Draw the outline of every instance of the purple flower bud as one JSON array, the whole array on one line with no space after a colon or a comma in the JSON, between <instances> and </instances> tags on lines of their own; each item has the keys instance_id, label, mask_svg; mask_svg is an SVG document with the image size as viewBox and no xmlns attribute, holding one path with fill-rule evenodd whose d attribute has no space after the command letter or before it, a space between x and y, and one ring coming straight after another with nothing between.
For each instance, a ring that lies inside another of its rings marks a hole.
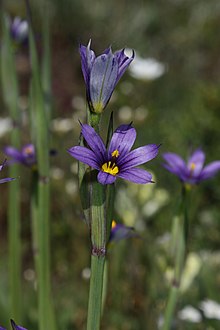
<instances>
[{"instance_id":1,"label":"purple flower bud","mask_svg":"<svg viewBox=\"0 0 220 330\"><path fill-rule=\"evenodd\" d=\"M124 49L116 52L113 54L110 47L106 50L100 55L96 56L93 50L90 49L91 40L90 40L87 47L80 44L79 52L80 51L82 71L86 85L87 97L88 103L91 111L97 113L101 113L104 109L108 103L116 85L119 80L131 62L134 58L134 51L131 57L125 56Z\"/></svg>"},{"instance_id":2,"label":"purple flower bud","mask_svg":"<svg viewBox=\"0 0 220 330\"><path fill-rule=\"evenodd\" d=\"M27 21L22 19L19 17L15 17L11 23L10 27L10 31L12 38L13 39L18 43L23 43L27 42L28 38L28 23Z\"/></svg>"}]
</instances>

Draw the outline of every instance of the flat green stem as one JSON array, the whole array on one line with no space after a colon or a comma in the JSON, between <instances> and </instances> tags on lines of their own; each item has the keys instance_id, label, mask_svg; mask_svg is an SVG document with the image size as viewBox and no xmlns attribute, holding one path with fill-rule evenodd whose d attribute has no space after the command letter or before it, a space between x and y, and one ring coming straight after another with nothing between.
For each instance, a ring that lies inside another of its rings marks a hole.
<instances>
[{"instance_id":1,"label":"flat green stem","mask_svg":"<svg viewBox=\"0 0 220 330\"><path fill-rule=\"evenodd\" d=\"M89 296L88 313L87 326L87 330L99 330L100 328L100 324L102 309L102 296L103 284L104 270L105 258L104 256L100 257L95 256L91 256L91 270L90 287Z\"/></svg>"}]
</instances>

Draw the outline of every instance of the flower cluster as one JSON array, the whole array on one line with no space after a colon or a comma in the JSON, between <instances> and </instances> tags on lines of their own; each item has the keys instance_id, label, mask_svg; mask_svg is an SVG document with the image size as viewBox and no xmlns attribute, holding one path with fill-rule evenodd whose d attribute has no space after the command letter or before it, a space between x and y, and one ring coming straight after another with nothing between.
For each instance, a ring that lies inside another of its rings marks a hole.
<instances>
[{"instance_id":1,"label":"flower cluster","mask_svg":"<svg viewBox=\"0 0 220 330\"><path fill-rule=\"evenodd\" d=\"M117 83L122 76L129 65L134 58L134 51L131 57L125 56L124 49L116 52L113 54L110 47L104 51L101 55L96 57L94 51L90 49L91 40L89 41L88 46L80 45L80 50L79 48L81 58L82 70L86 86L87 94L87 98L90 110L96 113L101 113L107 105Z\"/></svg>"},{"instance_id":2,"label":"flower cluster","mask_svg":"<svg viewBox=\"0 0 220 330\"><path fill-rule=\"evenodd\" d=\"M158 153L159 145L151 144L141 147L131 151L131 150L136 138L136 130L130 125L122 125L117 128L113 134L108 150L106 148L102 139L91 126L86 124L82 126L82 134L89 147L77 146L73 147L68 150L71 156L99 171L97 178L102 185L114 183L117 177L119 177L135 183L144 184L152 182L152 176L148 171L135 167L149 161L156 157Z\"/></svg>"},{"instance_id":3,"label":"flower cluster","mask_svg":"<svg viewBox=\"0 0 220 330\"><path fill-rule=\"evenodd\" d=\"M204 180L208 179L214 176L220 169L220 160L212 162L204 167L205 157L205 153L201 149L197 149L192 153L187 162L185 162L178 154L168 152L163 154L163 157L166 162L163 165L167 170L179 177L182 182L190 184L197 184Z\"/></svg>"}]
</instances>

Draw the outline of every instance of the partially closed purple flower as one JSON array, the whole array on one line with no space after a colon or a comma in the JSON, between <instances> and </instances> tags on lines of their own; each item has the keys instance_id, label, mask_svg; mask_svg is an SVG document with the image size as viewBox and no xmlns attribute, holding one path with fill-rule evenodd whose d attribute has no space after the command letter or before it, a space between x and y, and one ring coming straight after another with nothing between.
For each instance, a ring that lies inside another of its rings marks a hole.
<instances>
[{"instance_id":1,"label":"partially closed purple flower","mask_svg":"<svg viewBox=\"0 0 220 330\"><path fill-rule=\"evenodd\" d=\"M12 37L15 41L19 43L23 43L27 42L28 36L28 23L27 21L22 19L19 17L15 17L11 23L10 28L10 32Z\"/></svg>"},{"instance_id":2,"label":"partially closed purple flower","mask_svg":"<svg viewBox=\"0 0 220 330\"><path fill-rule=\"evenodd\" d=\"M168 152L163 154L163 157L166 162L163 166L169 171L174 174L178 176L181 181L187 183L192 184L196 184L202 181L210 178L214 176L220 169L220 161L218 160L213 162L209 164L204 167L205 155L201 149L196 149L188 159L187 164L178 154Z\"/></svg>"},{"instance_id":3,"label":"partially closed purple flower","mask_svg":"<svg viewBox=\"0 0 220 330\"><path fill-rule=\"evenodd\" d=\"M10 162L17 162L29 167L31 167L35 165L36 163L36 155L35 148L33 144L27 144L22 147L21 151L11 146L8 146L4 148L4 152L7 156L11 157L12 161Z\"/></svg>"},{"instance_id":4,"label":"partially closed purple flower","mask_svg":"<svg viewBox=\"0 0 220 330\"><path fill-rule=\"evenodd\" d=\"M144 184L152 182L152 175L144 169L136 168L136 166L146 163L157 156L159 146L155 144L150 144L136 149L132 151L131 150L136 138L136 130L130 125L120 125L115 131L112 137L108 150L107 151L102 139L91 126L86 124L82 126L82 134L87 143L89 148L81 146L75 146L68 150L71 156L84 163L98 170L99 172L97 178L102 185L114 183L117 177L119 177L135 183Z\"/></svg>"},{"instance_id":5,"label":"partially closed purple flower","mask_svg":"<svg viewBox=\"0 0 220 330\"><path fill-rule=\"evenodd\" d=\"M106 106L112 94L117 83L121 77L124 73L126 69L134 58L134 51L131 57L125 56L124 49L116 52L113 54L110 47L104 51L101 55L96 57L94 51L90 49L91 40L89 41L88 46L80 45L80 51L82 71L86 85L87 95L87 99L89 104L90 110L96 113L101 113Z\"/></svg>"},{"instance_id":6,"label":"partially closed purple flower","mask_svg":"<svg viewBox=\"0 0 220 330\"><path fill-rule=\"evenodd\" d=\"M14 178L3 178L5 179L0 179L0 184L3 183L14 180ZM0 165L0 172L2 170L6 163L6 159L3 163L3 164Z\"/></svg>"}]
</instances>

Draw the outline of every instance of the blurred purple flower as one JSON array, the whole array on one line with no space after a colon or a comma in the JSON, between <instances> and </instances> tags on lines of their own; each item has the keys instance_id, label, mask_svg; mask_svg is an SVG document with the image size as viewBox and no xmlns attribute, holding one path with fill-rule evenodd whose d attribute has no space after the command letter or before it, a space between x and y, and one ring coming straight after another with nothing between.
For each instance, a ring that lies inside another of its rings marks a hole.
<instances>
[{"instance_id":1,"label":"blurred purple flower","mask_svg":"<svg viewBox=\"0 0 220 330\"><path fill-rule=\"evenodd\" d=\"M122 224L117 224L113 219L112 224L112 226L110 234L109 243L116 242L121 241L119 240L126 239L132 237L139 236L135 232L133 227L126 226Z\"/></svg>"},{"instance_id":2,"label":"blurred purple flower","mask_svg":"<svg viewBox=\"0 0 220 330\"><path fill-rule=\"evenodd\" d=\"M8 146L4 148L4 152L7 156L11 157L12 161L9 163L13 163L15 162L20 163L26 166L31 167L35 165L36 163L36 157L35 148L33 144L27 144L22 147L21 151L11 146Z\"/></svg>"},{"instance_id":3,"label":"blurred purple flower","mask_svg":"<svg viewBox=\"0 0 220 330\"><path fill-rule=\"evenodd\" d=\"M33 144L27 144L22 147L21 151L11 146L6 146L4 149L4 153L9 157L11 157L11 161L7 162L10 164L15 163L19 163L24 165L28 167L33 167L37 164L36 153L35 148ZM53 156L56 154L56 151L53 149L50 150L50 155Z\"/></svg>"},{"instance_id":4,"label":"blurred purple flower","mask_svg":"<svg viewBox=\"0 0 220 330\"><path fill-rule=\"evenodd\" d=\"M15 330L27 330L27 329L21 326L16 325L16 324L12 319L11 321L12 329Z\"/></svg>"},{"instance_id":5,"label":"blurred purple flower","mask_svg":"<svg viewBox=\"0 0 220 330\"><path fill-rule=\"evenodd\" d=\"M90 148L79 146L72 147L68 151L74 158L98 170L99 172L97 178L102 185L115 183L116 177L118 177L140 184L152 183L152 175L144 169L136 168L136 166L143 164L151 160L157 156L159 146L155 144L150 144L136 149L132 151L130 151L136 139L136 130L130 125L122 125L117 128L113 134L108 150L107 150L101 138L90 125L84 124L86 125L82 125L82 134L87 143Z\"/></svg>"},{"instance_id":6,"label":"blurred purple flower","mask_svg":"<svg viewBox=\"0 0 220 330\"><path fill-rule=\"evenodd\" d=\"M192 153L187 162L187 164L178 154L168 152L163 154L163 157L166 162L163 165L167 170L174 174L178 176L181 181L187 183L192 184L196 184L202 181L210 178L214 176L220 169L220 162L219 160L212 162L204 167L205 153L201 149L197 149Z\"/></svg>"},{"instance_id":7,"label":"blurred purple flower","mask_svg":"<svg viewBox=\"0 0 220 330\"><path fill-rule=\"evenodd\" d=\"M3 178L5 179L0 179L0 184L3 183L14 180L14 178ZM0 172L2 170L6 163L6 159L1 166L0 164Z\"/></svg>"},{"instance_id":8,"label":"blurred purple flower","mask_svg":"<svg viewBox=\"0 0 220 330\"><path fill-rule=\"evenodd\" d=\"M12 319L11 322L12 330L27 330L27 329L21 326L16 325L16 324ZM6 330L6 329L0 326L0 330Z\"/></svg>"},{"instance_id":9,"label":"blurred purple flower","mask_svg":"<svg viewBox=\"0 0 220 330\"><path fill-rule=\"evenodd\" d=\"M28 23L27 21L22 19L19 17L15 17L11 23L10 26L10 30L11 36L13 40L19 43L23 43L27 42L28 38Z\"/></svg>"},{"instance_id":10,"label":"blurred purple flower","mask_svg":"<svg viewBox=\"0 0 220 330\"><path fill-rule=\"evenodd\" d=\"M87 99L89 104L90 110L97 113L101 113L104 109L109 101L112 94L117 83L124 73L127 68L134 58L134 50L131 57L125 56L124 49L118 51L113 54L110 47L104 51L101 55L96 57L94 51L90 49L91 39L87 46L81 45L79 49L81 60L82 71L86 85L87 95Z\"/></svg>"}]
</instances>

